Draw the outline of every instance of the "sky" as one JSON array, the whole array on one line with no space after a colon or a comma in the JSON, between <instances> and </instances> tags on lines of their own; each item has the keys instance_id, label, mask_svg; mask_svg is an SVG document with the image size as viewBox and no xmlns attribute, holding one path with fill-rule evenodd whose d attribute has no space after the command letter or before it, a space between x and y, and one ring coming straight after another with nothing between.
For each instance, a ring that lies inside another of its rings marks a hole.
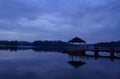
<instances>
[{"instance_id":1,"label":"sky","mask_svg":"<svg viewBox=\"0 0 120 79\"><path fill-rule=\"evenodd\" d=\"M120 30L119 32L120 26L120 0L0 0L0 40L23 40L27 41L42 40L58 40L67 41L77 36L81 38L89 43L92 43L104 41L116 41L120 40Z\"/></svg>"}]
</instances>

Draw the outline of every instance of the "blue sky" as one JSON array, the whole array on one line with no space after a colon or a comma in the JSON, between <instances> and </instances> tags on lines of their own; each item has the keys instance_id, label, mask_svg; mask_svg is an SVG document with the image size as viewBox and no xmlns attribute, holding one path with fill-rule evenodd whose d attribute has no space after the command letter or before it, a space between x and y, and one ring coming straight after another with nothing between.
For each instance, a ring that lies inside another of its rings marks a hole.
<instances>
[{"instance_id":1,"label":"blue sky","mask_svg":"<svg viewBox=\"0 0 120 79\"><path fill-rule=\"evenodd\" d=\"M72 38L77 36L85 40L89 43L93 43L103 41L116 41L120 40L120 35L119 37L120 31L119 32L120 26L120 4L120 0L0 0L0 40L24 40L28 41L41 40L59 40L66 41Z\"/></svg>"}]
</instances>

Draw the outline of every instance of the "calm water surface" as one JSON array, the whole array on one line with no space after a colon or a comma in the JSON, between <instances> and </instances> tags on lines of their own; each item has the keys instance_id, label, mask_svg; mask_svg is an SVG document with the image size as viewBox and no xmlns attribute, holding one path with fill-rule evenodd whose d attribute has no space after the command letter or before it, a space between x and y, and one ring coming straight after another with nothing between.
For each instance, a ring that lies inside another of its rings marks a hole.
<instances>
[{"instance_id":1,"label":"calm water surface","mask_svg":"<svg viewBox=\"0 0 120 79\"><path fill-rule=\"evenodd\" d=\"M108 58L100 58L96 59L91 57L75 57L73 58L66 54L55 52L34 52L33 50L29 50L13 51L12 52L8 51L2 51L4 50L0 51L0 79L120 79L120 59L115 59L114 61L110 61L112 60ZM73 60L74 61L81 61L85 63L80 66L81 67L75 67L69 63L68 62ZM105 53L101 54L100 52L100 55L105 55L105 56L109 55L109 53ZM87 52L87 53L92 55L94 53L90 52ZM120 54L117 54L115 55L120 57Z\"/></svg>"}]
</instances>

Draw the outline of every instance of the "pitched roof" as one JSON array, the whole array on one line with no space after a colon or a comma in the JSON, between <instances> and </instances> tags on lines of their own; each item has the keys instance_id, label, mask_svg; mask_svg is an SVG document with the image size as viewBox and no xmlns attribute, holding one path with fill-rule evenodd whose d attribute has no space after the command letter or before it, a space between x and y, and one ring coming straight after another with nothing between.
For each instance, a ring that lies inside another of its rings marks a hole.
<instances>
[{"instance_id":1,"label":"pitched roof","mask_svg":"<svg viewBox=\"0 0 120 79\"><path fill-rule=\"evenodd\" d=\"M74 38L67 42L70 43L85 43L87 42L77 37Z\"/></svg>"}]
</instances>

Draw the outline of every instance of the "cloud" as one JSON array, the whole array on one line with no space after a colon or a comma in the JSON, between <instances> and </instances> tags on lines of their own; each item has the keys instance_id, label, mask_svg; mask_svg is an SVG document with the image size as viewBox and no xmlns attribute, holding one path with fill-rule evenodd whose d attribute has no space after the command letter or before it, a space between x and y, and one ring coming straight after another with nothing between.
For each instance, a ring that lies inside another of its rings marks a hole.
<instances>
[{"instance_id":1,"label":"cloud","mask_svg":"<svg viewBox=\"0 0 120 79\"><path fill-rule=\"evenodd\" d=\"M2 36L0 39L21 40L32 40L40 39L45 40L43 39L54 40L68 40L76 35L85 39L89 42L94 42L106 40L107 41L115 40L119 40L120 38L118 35L120 34L119 30L119 25L120 15L119 17L120 11L119 0L95 0L94 2L90 0L69 0L69 3L68 0L10 0L0 0L0 27L1 31L0 32ZM112 39L108 39L108 38L108 37ZM94 38L97 37L98 39Z\"/></svg>"}]
</instances>

